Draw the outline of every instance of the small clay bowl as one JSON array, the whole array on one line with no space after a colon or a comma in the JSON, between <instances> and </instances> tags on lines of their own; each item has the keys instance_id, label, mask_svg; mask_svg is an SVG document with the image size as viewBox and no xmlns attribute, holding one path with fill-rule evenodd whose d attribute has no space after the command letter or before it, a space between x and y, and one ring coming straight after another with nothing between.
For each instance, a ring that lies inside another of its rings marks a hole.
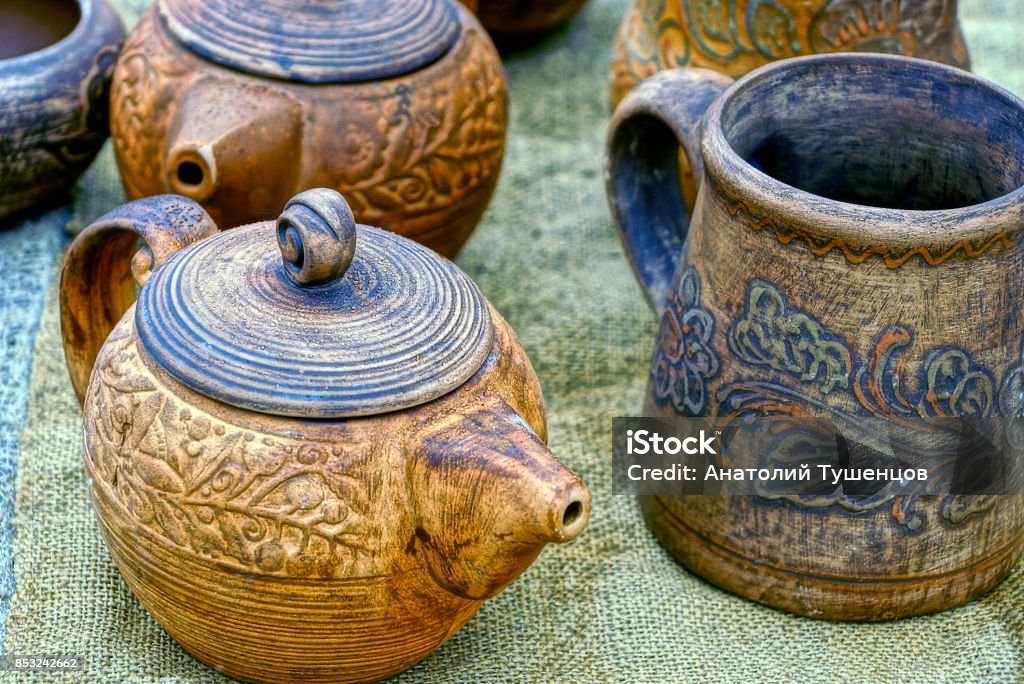
<instances>
[{"instance_id":1,"label":"small clay bowl","mask_svg":"<svg viewBox=\"0 0 1024 684\"><path fill-rule=\"evenodd\" d=\"M0 5L0 223L66 193L96 155L108 135L108 98L110 79L125 35L119 17L104 0L4 0Z\"/></svg>"}]
</instances>

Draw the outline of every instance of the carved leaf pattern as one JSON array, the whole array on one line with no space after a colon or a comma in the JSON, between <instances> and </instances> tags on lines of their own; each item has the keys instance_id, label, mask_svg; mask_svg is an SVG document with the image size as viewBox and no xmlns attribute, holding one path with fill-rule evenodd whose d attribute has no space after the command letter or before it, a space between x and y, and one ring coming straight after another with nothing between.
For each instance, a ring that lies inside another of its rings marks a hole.
<instances>
[{"instance_id":1,"label":"carved leaf pattern","mask_svg":"<svg viewBox=\"0 0 1024 684\"><path fill-rule=\"evenodd\" d=\"M180 61L169 58L172 49L161 31L154 30L154 21L149 17L143 17L129 35L124 45L114 76L112 91L119 94L113 101L117 108L111 110L112 130L116 131L114 142L117 153L144 177L152 179L161 178L160 164L163 154L152 128L152 113L155 109L171 119L177 108L176 99L166 96L166 84L170 79L181 78L189 74ZM131 196L143 196L141 189L132 187L132 179L122 176ZM153 96L160 97L159 102L150 102Z\"/></svg>"},{"instance_id":2,"label":"carved leaf pattern","mask_svg":"<svg viewBox=\"0 0 1024 684\"><path fill-rule=\"evenodd\" d=\"M96 424L86 431L87 458L94 477L138 524L176 545L249 571L294 576L342 576L356 563L376 554L382 531L371 512L382 486L382 474L365 448L284 438L244 430L191 409L161 390L141 372L133 340L120 329L108 341L90 389L89 412Z\"/></svg>"},{"instance_id":3,"label":"carved leaf pattern","mask_svg":"<svg viewBox=\"0 0 1024 684\"><path fill-rule=\"evenodd\" d=\"M495 61L471 28L468 37L460 43L460 54L451 60L458 72L456 78L436 78L417 87L405 82L389 88L364 88L356 95L357 101L366 111L376 113L376 126L351 128L346 131L351 144L346 144L346 151L359 150L360 163L342 172L343 192L357 214L369 220L384 221L388 212L400 211L408 215L424 213L453 204L498 174L503 156L506 121L503 78Z\"/></svg>"}]
</instances>

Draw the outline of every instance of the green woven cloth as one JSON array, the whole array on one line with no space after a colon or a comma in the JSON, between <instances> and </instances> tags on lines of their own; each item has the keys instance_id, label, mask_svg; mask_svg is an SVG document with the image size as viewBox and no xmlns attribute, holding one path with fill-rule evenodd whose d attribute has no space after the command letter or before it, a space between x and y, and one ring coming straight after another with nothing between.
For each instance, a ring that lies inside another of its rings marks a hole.
<instances>
[{"instance_id":1,"label":"green woven cloth","mask_svg":"<svg viewBox=\"0 0 1024 684\"><path fill-rule=\"evenodd\" d=\"M542 380L548 403L552 449L591 485L594 513L588 530L571 546L549 548L519 580L490 602L445 646L397 679L407 682L523 681L869 682L1024 682L1024 567L991 593L965 607L930 617L873 625L833 623L790 616L726 594L683 570L657 545L644 526L633 498L611 494L610 429L612 416L638 413L656 324L622 254L606 208L601 168L605 128L607 63L614 30L625 9L625 0L595 0L571 28L506 61L512 92L512 120L505 171L488 214L458 262L517 330ZM27 423L22 436L16 487L15 591L8 623L8 654L66 653L86 657L82 681L194 682L223 679L179 648L133 598L107 555L91 510L80 460L80 413L68 382L61 350L56 295L51 288L36 345ZM1019 36L1024 25L1017 0L963 0L960 11L978 72L1024 94L1024 62ZM79 187L72 222L83 225L122 200L109 149ZM129 26L143 3L121 3Z\"/></svg>"}]
</instances>

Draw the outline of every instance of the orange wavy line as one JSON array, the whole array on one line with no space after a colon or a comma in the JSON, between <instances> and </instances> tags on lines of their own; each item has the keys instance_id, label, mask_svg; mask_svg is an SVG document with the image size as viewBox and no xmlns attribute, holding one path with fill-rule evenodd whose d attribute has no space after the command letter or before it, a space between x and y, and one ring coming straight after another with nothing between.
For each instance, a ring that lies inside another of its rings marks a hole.
<instances>
[{"instance_id":1,"label":"orange wavy line","mask_svg":"<svg viewBox=\"0 0 1024 684\"><path fill-rule=\"evenodd\" d=\"M779 243L785 245L799 238L805 243L811 253L817 256L822 256L835 249L840 250L850 263L859 264L874 256L881 257L886 266L893 269L900 267L915 255L919 256L930 266L940 265L962 249L967 258L975 258L1000 245L1005 249L1011 248L1014 241L1021 231L1002 231L977 247L968 240L961 240L939 255L935 255L927 248L923 246L914 247L901 254L892 254L886 245L875 245L857 252L839 239L833 239L822 245L803 229L784 230L768 218L758 219L741 200L736 200L729 197L720 189L715 189L715 195L724 205L732 218L740 217L754 230L760 232L767 228L771 229Z\"/></svg>"}]
</instances>

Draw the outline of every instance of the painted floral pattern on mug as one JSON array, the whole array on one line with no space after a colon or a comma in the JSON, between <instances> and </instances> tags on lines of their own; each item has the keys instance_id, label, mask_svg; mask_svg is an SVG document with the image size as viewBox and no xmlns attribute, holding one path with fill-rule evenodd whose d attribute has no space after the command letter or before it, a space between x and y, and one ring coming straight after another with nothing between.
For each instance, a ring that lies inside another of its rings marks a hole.
<instances>
[{"instance_id":1,"label":"painted floral pattern on mug","mask_svg":"<svg viewBox=\"0 0 1024 684\"><path fill-rule=\"evenodd\" d=\"M656 400L661 404L670 404L677 413L696 416L703 414L707 407L708 382L719 373L719 359L711 345L715 325L711 313L700 305L700 280L695 269L689 266L680 278L677 287L670 292L658 337L659 341L652 364L652 379Z\"/></svg>"},{"instance_id":2,"label":"painted floral pattern on mug","mask_svg":"<svg viewBox=\"0 0 1024 684\"><path fill-rule=\"evenodd\" d=\"M802 418L827 416L842 425L843 439L881 454L916 449L913 439L928 420L951 418L971 424L994 415L1017 417L1024 413L1024 351L1020 365L1010 370L1001 383L966 350L944 344L928 350L916 365L906 356L915 336L906 326L892 324L873 340L864 356L857 353L855 343L831 332L815 317L789 303L780 288L759 278L748 283L745 307L728 328L726 342L730 355L752 370L759 368L772 374L770 381L759 374L725 383L713 391L709 384L719 375L721 361L714 348L715 319L701 301L701 279L693 266L689 266L670 293L661 324L651 372L652 390L656 403L684 416L714 415L736 419L765 416ZM925 514L918 506L921 497L939 494L939 484L955 474L956 462L940 449L927 465L932 482L879 483L873 492L853 487L836 487L827 492L774 493L769 482L758 489L765 499L782 500L806 508L837 508L854 513L870 511L889 504L892 518L907 531L916 532L926 524ZM801 465L807 454L820 450L815 440L835 441L835 433L813 435L798 421L791 432L760 455L759 468L788 468ZM945 522L956 524L995 505L993 496L945 495L939 511ZM1024 441L1010 421L1004 430L1008 445L1022 446ZM890 434L878 435L876 418L888 421L898 430ZM912 428L908 437L899 435L898 428ZM907 367L918 367L913 383Z\"/></svg>"},{"instance_id":3,"label":"painted floral pattern on mug","mask_svg":"<svg viewBox=\"0 0 1024 684\"><path fill-rule=\"evenodd\" d=\"M820 323L803 312L790 309L777 289L765 281L755 280L748 287L746 308L742 316L729 330L728 341L729 347L734 356L750 365L765 366L795 377L801 381L819 384L824 395L838 388L848 388L851 369L851 355L846 346L835 336L827 332Z\"/></svg>"},{"instance_id":4,"label":"painted floral pattern on mug","mask_svg":"<svg viewBox=\"0 0 1024 684\"><path fill-rule=\"evenodd\" d=\"M892 324L873 340L865 356L857 355L855 343L831 332L816 318L789 303L779 288L765 280L754 280L748 285L745 309L728 329L728 346L733 356L747 366L764 367L779 372L771 381L753 380L728 383L716 391L720 414L738 415L755 406L759 412L775 413L791 400L827 412L838 411L823 398L837 390L845 391L858 407L856 415L870 417L958 418L989 415L996 404L996 383L992 372L978 364L969 352L954 346L941 345L926 351L920 362L916 386L909 386L907 367L915 365L905 356L913 341L913 333L905 325ZM792 387L783 381L786 376L798 380L802 386ZM807 389L807 385L815 386L820 393Z\"/></svg>"},{"instance_id":5,"label":"painted floral pattern on mug","mask_svg":"<svg viewBox=\"0 0 1024 684\"><path fill-rule=\"evenodd\" d=\"M998 408L995 375L977 362L969 351L945 344L927 350L917 363L906 355L915 337L907 326L891 324L873 340L864 356L857 353L856 345L831 332L818 319L788 303L780 288L766 281L756 279L748 285L745 308L729 329L727 337L730 353L745 366L775 371L771 380L753 376L726 383L716 390L717 415L737 419L760 416L827 417L841 427L842 440L883 458L889 453L922 453L918 439L947 436L941 423L934 425L935 433L927 432L935 419L961 419L965 425L980 426L979 420L993 416ZM836 507L852 512L870 511L890 503L893 518L908 531L918 531L926 522L923 512L915 506L921 496L938 494L959 465L953 456L960 447L959 436L947 443L930 442L934 458L915 460L915 467L928 467L930 482L882 483L871 493L856 485L837 487L827 492L773 493L769 482L761 487L762 496L809 508ZM807 454L823 452L815 443L821 440L834 443L837 434L811 435L802 423L796 422L788 443L781 439L760 455L760 468L786 468L801 465ZM956 523L991 508L996 500L989 496L945 496L940 513L947 522ZM894 430L879 435L877 419L885 419ZM1021 372L1011 371L1003 384L1020 383ZM1001 397L1011 397L1014 392L1003 389ZM888 466L900 465L898 459L885 462ZM915 382L909 377L917 367Z\"/></svg>"}]
</instances>

